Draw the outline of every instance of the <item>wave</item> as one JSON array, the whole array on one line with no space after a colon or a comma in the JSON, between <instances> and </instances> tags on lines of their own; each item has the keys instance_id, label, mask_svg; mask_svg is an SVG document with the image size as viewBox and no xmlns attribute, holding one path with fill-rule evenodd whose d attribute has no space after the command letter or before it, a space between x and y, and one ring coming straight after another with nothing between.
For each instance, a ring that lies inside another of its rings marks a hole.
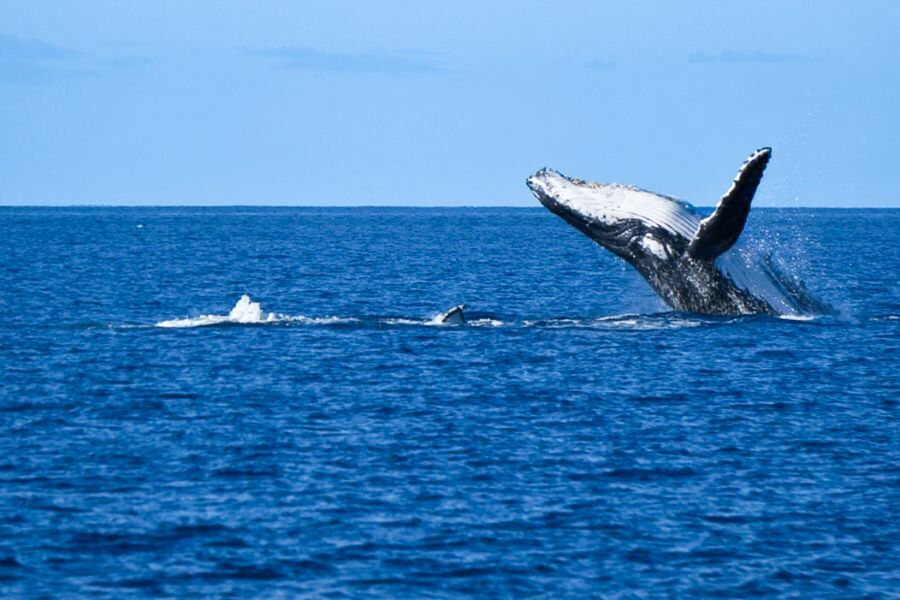
<instances>
[{"instance_id":1,"label":"wave","mask_svg":"<svg viewBox=\"0 0 900 600\"><path fill-rule=\"evenodd\" d=\"M726 321L721 318L709 317L700 317L694 318L686 316L681 313L666 313L646 314L626 313L619 315L614 315L591 318L576 318L566 317L538 320L526 320L521 323L527 327L566 328L619 329L637 331L643 331L692 328L732 321L733 319Z\"/></svg>"},{"instance_id":2,"label":"wave","mask_svg":"<svg viewBox=\"0 0 900 600\"><path fill-rule=\"evenodd\" d=\"M396 326L429 326L452 327L456 325L442 321L443 313L435 314L422 318L392 317L343 317L337 316L313 317L264 311L260 302L255 301L248 295L244 293L227 315L215 314L206 314L195 317L164 320L154 324L158 328L189 328L234 325L265 325L284 324L317 325L360 324ZM470 319L464 323L468 327L498 327L506 325L502 320L484 317Z\"/></svg>"},{"instance_id":3,"label":"wave","mask_svg":"<svg viewBox=\"0 0 900 600\"><path fill-rule=\"evenodd\" d=\"M729 317L698 315L679 312L664 312L647 314L631 313L584 318L576 317L556 317L541 319L508 318L489 313L469 313L465 322L460 324L442 322L443 313L431 314L420 318L395 316L332 316L314 317L264 311L260 302L252 300L249 295L243 294L228 314L205 314L195 317L170 319L154 323L157 328L191 328L217 326L301 325L331 326L336 325L346 325L366 327L402 327L407 326L452 328L456 327L475 328L535 328L564 329L568 328L637 331L675 330L724 325L748 320L774 318L757 315ZM786 321L807 322L820 320L816 316L786 314L775 318Z\"/></svg>"},{"instance_id":4,"label":"wave","mask_svg":"<svg viewBox=\"0 0 900 600\"><path fill-rule=\"evenodd\" d=\"M807 314L783 314L776 317L782 320L792 321L807 322L814 321L820 318L823 315Z\"/></svg>"}]
</instances>

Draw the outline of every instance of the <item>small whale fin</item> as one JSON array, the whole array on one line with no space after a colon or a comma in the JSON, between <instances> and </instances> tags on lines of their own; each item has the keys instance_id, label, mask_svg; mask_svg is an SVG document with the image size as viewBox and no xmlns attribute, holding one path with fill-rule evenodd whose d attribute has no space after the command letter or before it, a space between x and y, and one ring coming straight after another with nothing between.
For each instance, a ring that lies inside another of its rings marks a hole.
<instances>
[{"instance_id":1,"label":"small whale fin","mask_svg":"<svg viewBox=\"0 0 900 600\"><path fill-rule=\"evenodd\" d=\"M441 324L457 325L464 324L465 320L464 314L465 304L458 304L444 313L435 318L434 322Z\"/></svg>"},{"instance_id":2,"label":"small whale fin","mask_svg":"<svg viewBox=\"0 0 900 600\"><path fill-rule=\"evenodd\" d=\"M741 167L731 186L717 204L713 213L701 221L696 232L687 249L687 255L694 259L712 260L732 247L738 239L745 225L750 209L751 203L771 155L771 148L764 147L751 154Z\"/></svg>"}]
</instances>

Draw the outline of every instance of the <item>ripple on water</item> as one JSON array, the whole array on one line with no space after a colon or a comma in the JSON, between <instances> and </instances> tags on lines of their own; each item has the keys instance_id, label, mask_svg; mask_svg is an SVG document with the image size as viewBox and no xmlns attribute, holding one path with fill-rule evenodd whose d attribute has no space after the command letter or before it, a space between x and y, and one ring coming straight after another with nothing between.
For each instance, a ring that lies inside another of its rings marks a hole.
<instances>
[{"instance_id":1,"label":"ripple on water","mask_svg":"<svg viewBox=\"0 0 900 600\"><path fill-rule=\"evenodd\" d=\"M666 311L637 274L539 210L243 209L0 210L0 267L16 277L0 277L0 296L12 305L0 326L0 593L5 597L458 597L617 597L889 597L897 587L898 370L896 288L898 212L754 211L755 230L784 231L795 225L822 244L802 278L844 313L808 321L760 317L716 318ZM445 327L431 323L440 310L467 301L469 324Z\"/></svg>"}]
</instances>

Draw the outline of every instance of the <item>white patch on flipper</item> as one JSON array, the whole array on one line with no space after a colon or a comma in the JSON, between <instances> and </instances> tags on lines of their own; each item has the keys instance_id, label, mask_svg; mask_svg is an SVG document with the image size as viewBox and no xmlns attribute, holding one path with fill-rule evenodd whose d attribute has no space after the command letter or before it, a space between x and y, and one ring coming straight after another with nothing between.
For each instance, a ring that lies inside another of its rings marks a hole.
<instances>
[{"instance_id":1,"label":"white patch on flipper","mask_svg":"<svg viewBox=\"0 0 900 600\"><path fill-rule=\"evenodd\" d=\"M669 254L665 245L656 240L649 234L645 234L640 240L640 244L645 250L661 259L665 260L669 258Z\"/></svg>"}]
</instances>

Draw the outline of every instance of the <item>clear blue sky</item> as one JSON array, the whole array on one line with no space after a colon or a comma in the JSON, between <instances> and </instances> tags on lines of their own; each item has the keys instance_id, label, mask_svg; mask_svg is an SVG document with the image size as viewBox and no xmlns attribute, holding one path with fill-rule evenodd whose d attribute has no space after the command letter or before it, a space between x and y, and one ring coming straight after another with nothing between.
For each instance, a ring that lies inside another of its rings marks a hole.
<instances>
[{"instance_id":1,"label":"clear blue sky","mask_svg":"<svg viewBox=\"0 0 900 600\"><path fill-rule=\"evenodd\" d=\"M635 184L704 205L715 202L746 155L763 144L774 147L774 157L757 200L764 206L900 206L900 2L768 2L422 1L139 1L0 2L0 204L291 204L536 205L523 180L545 164L577 177Z\"/></svg>"}]
</instances>

